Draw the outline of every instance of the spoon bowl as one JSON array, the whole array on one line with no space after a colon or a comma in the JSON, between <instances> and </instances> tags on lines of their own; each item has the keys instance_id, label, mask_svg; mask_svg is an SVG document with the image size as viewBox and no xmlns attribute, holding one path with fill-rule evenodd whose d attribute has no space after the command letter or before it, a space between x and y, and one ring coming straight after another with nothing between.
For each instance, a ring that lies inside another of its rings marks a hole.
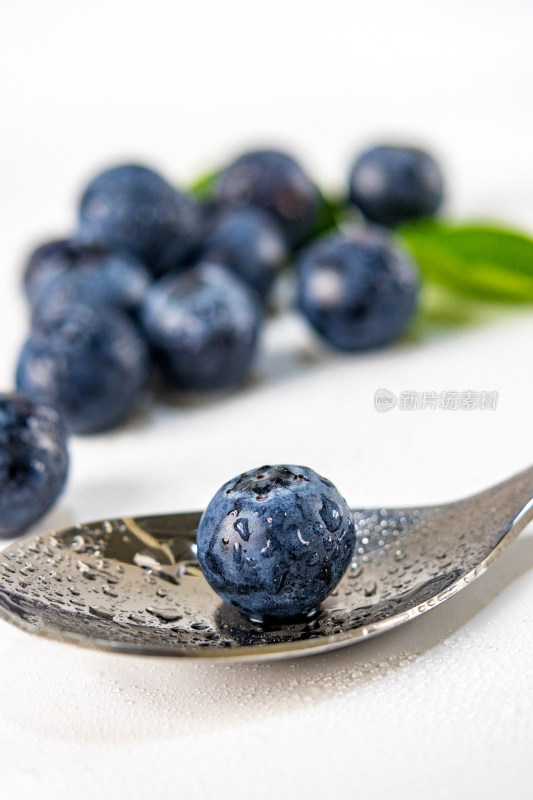
<instances>
[{"instance_id":1,"label":"spoon bowl","mask_svg":"<svg viewBox=\"0 0 533 800\"><path fill-rule=\"evenodd\" d=\"M196 557L196 532L201 513L188 513L108 520L73 527L57 532L20 539L0 553L0 617L26 631L78 645L125 653L210 659L241 660L279 659L327 651L388 631L436 607L483 573L533 517L533 467L494 487L462 501L423 508L357 510L353 512L357 536L355 558L335 591L323 603L318 614L311 619L270 628L253 623L219 599L202 576Z\"/></svg>"}]
</instances>

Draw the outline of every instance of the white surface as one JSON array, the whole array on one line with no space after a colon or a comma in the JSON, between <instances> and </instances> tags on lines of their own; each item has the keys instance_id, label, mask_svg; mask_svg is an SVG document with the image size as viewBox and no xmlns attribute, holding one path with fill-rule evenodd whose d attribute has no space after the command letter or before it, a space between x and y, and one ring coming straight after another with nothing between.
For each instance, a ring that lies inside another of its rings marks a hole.
<instances>
[{"instance_id":1,"label":"white surface","mask_svg":"<svg viewBox=\"0 0 533 800\"><path fill-rule=\"evenodd\" d=\"M519 0L505 2L275 2L121 3L0 0L0 105L2 109L0 283L2 338L0 381L9 389L18 346L25 334L25 312L17 287L20 259L31 243L70 226L77 187L99 164L130 156L145 157L183 179L250 141L283 141L304 157L326 183L339 182L355 148L383 133L424 140L442 153L450 178L450 211L503 217L533 228L531 3ZM389 635L331 655L274 665L208 666L98 654L34 638L0 623L0 781L5 798L183 797L224 798L291 796L390 798L530 797L533 732L533 539L531 529L477 582L423 618ZM255 383L236 395L197 407L154 408L121 432L72 442L73 467L67 493L41 529L102 516L201 508L225 478L263 462L307 463L333 480L355 505L429 503L466 495L531 464L531 371L533 314L527 309L488 324L446 332L426 329L401 346L378 354L346 359L319 354L301 321L287 317L270 325ZM377 387L400 390L498 390L500 397L496 412L375 412L371 400Z\"/></svg>"}]
</instances>

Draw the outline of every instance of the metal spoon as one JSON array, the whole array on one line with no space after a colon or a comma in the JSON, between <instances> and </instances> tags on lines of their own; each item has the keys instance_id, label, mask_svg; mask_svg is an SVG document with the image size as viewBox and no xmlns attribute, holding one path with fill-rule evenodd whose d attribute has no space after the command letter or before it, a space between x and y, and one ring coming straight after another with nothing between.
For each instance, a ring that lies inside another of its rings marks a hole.
<instances>
[{"instance_id":1,"label":"metal spoon","mask_svg":"<svg viewBox=\"0 0 533 800\"><path fill-rule=\"evenodd\" d=\"M424 509L354 510L357 538L355 559L335 592L324 602L319 615L310 621L269 629L254 624L220 601L205 581L197 565L195 535L201 513L192 513L107 520L17 541L0 554L0 616L23 630L63 641L118 652L214 659L278 659L336 649L395 628L442 603L484 572L533 517L533 467L506 481L469 499Z\"/></svg>"}]
</instances>

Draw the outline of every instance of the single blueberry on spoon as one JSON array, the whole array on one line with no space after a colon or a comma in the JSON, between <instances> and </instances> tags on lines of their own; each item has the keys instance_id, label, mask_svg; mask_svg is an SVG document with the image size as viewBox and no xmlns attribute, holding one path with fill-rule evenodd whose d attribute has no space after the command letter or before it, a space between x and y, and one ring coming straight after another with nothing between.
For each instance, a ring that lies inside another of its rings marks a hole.
<instances>
[{"instance_id":1,"label":"single blueberry on spoon","mask_svg":"<svg viewBox=\"0 0 533 800\"><path fill-rule=\"evenodd\" d=\"M262 621L286 619L312 614L339 583L352 558L355 545L354 523L346 502L332 483L309 468L295 465L262 466L246 472L223 485L211 500L202 517L197 532L198 558L206 580L221 597L253 620Z\"/></svg>"}]
</instances>

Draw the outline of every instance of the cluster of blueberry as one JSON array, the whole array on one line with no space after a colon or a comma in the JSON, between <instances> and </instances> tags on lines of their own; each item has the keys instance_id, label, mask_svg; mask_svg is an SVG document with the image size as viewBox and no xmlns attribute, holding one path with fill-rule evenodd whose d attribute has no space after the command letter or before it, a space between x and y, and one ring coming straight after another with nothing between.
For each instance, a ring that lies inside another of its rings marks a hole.
<instances>
[{"instance_id":1,"label":"cluster of blueberry","mask_svg":"<svg viewBox=\"0 0 533 800\"><path fill-rule=\"evenodd\" d=\"M210 195L201 199L173 188L160 174L140 165L121 165L95 176L81 197L78 227L71 239L49 242L35 249L26 266L23 285L31 307L32 327L18 360L16 382L19 395L0 398L0 509L0 535L25 528L50 506L64 482L67 461L57 455L64 450L64 433L88 434L106 430L120 423L136 406L150 375L182 391L213 391L227 389L242 383L253 361L266 305L275 277L289 260L296 261L296 304L314 329L331 347L352 352L385 345L401 335L416 309L418 277L409 257L396 247L387 228L435 212L442 199L442 177L433 158L419 149L400 147L376 147L359 157L350 171L348 201L367 220L348 230L323 233L326 203L316 185L293 158L278 151L254 151L243 155L213 177ZM32 437L43 414L51 425L48 407L57 415L54 441L53 466L48 466L43 448L36 457Z\"/></svg>"}]
</instances>

